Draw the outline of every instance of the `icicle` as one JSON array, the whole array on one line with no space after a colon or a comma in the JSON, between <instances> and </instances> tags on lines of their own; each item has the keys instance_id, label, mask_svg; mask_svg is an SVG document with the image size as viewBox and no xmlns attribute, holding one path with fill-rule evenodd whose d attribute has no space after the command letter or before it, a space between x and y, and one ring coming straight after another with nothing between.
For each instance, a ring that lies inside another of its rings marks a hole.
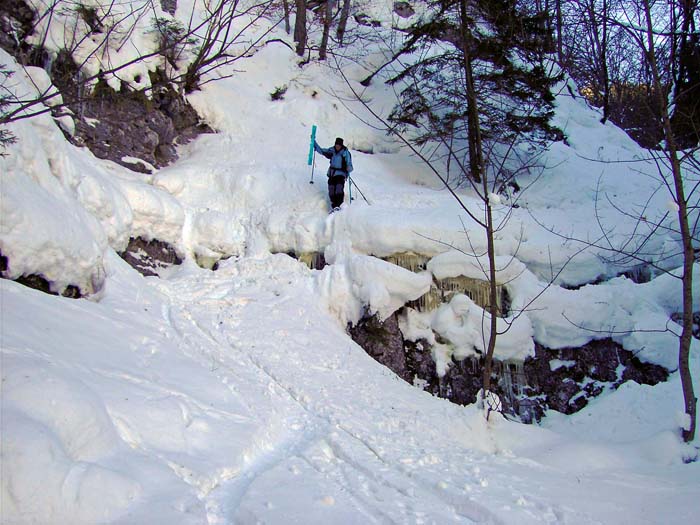
<instances>
[{"instance_id":1,"label":"icicle","mask_svg":"<svg viewBox=\"0 0 700 525\"><path fill-rule=\"evenodd\" d=\"M305 264L311 269L318 270L322 269L325 265L325 258L321 252L305 252L307 253L302 253L297 256L297 259L301 262Z\"/></svg>"},{"instance_id":2,"label":"icicle","mask_svg":"<svg viewBox=\"0 0 700 525\"><path fill-rule=\"evenodd\" d=\"M476 304L484 308L488 305L490 293L489 282L465 277L458 277L456 278L448 278L437 281L435 281L428 292L417 300L410 303L407 305L421 311L430 311L435 309L441 304L450 300L452 296L458 293L469 296ZM502 286L497 284L497 309L498 315L502 315Z\"/></svg>"},{"instance_id":3,"label":"icicle","mask_svg":"<svg viewBox=\"0 0 700 525\"><path fill-rule=\"evenodd\" d=\"M428 292L416 300L409 302L407 306L411 307L421 312L427 312L436 309L443 301L443 293L433 284Z\"/></svg>"},{"instance_id":4,"label":"icicle","mask_svg":"<svg viewBox=\"0 0 700 525\"><path fill-rule=\"evenodd\" d=\"M519 399L523 394L523 389L526 380L523 361L505 361L500 365L499 382L505 396L508 401L509 406L516 408L519 404Z\"/></svg>"},{"instance_id":5,"label":"icicle","mask_svg":"<svg viewBox=\"0 0 700 525\"><path fill-rule=\"evenodd\" d=\"M55 60L55 56L50 52L46 52L45 57L43 63L43 68L46 72L47 74L51 75L54 61Z\"/></svg>"},{"instance_id":6,"label":"icicle","mask_svg":"<svg viewBox=\"0 0 700 525\"><path fill-rule=\"evenodd\" d=\"M423 271L426 269L429 259L428 257L410 252L399 252L391 255L382 259L386 261L416 273Z\"/></svg>"},{"instance_id":7,"label":"icicle","mask_svg":"<svg viewBox=\"0 0 700 525\"><path fill-rule=\"evenodd\" d=\"M202 268L212 270L221 257L213 257L199 254L195 254L195 263Z\"/></svg>"},{"instance_id":8,"label":"icicle","mask_svg":"<svg viewBox=\"0 0 700 525\"><path fill-rule=\"evenodd\" d=\"M523 395L523 388L526 384L526 380L524 366L524 361L514 361L509 363L508 367L509 365L512 386L514 395L519 396Z\"/></svg>"},{"instance_id":9,"label":"icicle","mask_svg":"<svg viewBox=\"0 0 700 525\"><path fill-rule=\"evenodd\" d=\"M407 305L421 311L428 311L436 309L439 305L450 300L453 295L458 293L467 295L478 305L485 308L489 305L490 288L489 281L460 276L435 281L429 292L417 300ZM410 252L400 252L382 258L386 261L416 273L424 271L430 258L426 256ZM498 315L503 315L502 302L503 289L500 283L497 287L497 302L496 306Z\"/></svg>"},{"instance_id":10,"label":"icicle","mask_svg":"<svg viewBox=\"0 0 700 525\"><path fill-rule=\"evenodd\" d=\"M640 264L630 269L626 272L622 274L627 277L636 283L646 283L650 281L652 277L650 267L646 264Z\"/></svg>"},{"instance_id":11,"label":"icicle","mask_svg":"<svg viewBox=\"0 0 700 525\"><path fill-rule=\"evenodd\" d=\"M437 281L437 285L444 293L444 301L448 300L456 293L461 293L471 298L475 303L483 308L487 307L489 303L490 291L490 285L488 281L461 276L457 277L447 278ZM502 306L501 302L502 290L502 286L497 284L497 301L496 306L500 316L502 312Z\"/></svg>"}]
</instances>

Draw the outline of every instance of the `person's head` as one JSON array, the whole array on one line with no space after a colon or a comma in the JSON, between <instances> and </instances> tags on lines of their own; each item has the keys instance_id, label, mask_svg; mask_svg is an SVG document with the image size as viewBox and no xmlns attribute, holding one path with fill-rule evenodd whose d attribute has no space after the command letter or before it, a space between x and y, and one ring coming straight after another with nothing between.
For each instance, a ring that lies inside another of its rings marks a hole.
<instances>
[{"instance_id":1,"label":"person's head","mask_svg":"<svg viewBox=\"0 0 700 525\"><path fill-rule=\"evenodd\" d=\"M335 139L335 142L334 146L336 150L337 151L341 150L344 146L344 143L342 138L339 137Z\"/></svg>"}]
</instances>

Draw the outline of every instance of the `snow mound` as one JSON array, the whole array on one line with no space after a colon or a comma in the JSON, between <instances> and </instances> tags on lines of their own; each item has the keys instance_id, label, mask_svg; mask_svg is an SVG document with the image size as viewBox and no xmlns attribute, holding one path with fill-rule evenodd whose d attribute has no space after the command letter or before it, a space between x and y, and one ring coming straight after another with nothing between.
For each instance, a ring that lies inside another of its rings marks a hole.
<instances>
[{"instance_id":1,"label":"snow mound","mask_svg":"<svg viewBox=\"0 0 700 525\"><path fill-rule=\"evenodd\" d=\"M334 313L344 327L348 323L355 323L367 314L371 315L378 314L380 320L384 320L409 301L417 299L428 291L432 280L430 274L426 272L418 274L371 256L354 253L349 243L335 242L326 249L325 257L329 265L316 275L315 288L330 311Z\"/></svg>"},{"instance_id":2,"label":"snow mound","mask_svg":"<svg viewBox=\"0 0 700 525\"><path fill-rule=\"evenodd\" d=\"M39 274L46 278L54 291L60 292L68 285L77 285L85 295L101 290L105 280L104 257L108 246L120 252L126 247L130 237L158 238L177 245L181 244L184 214L181 204L170 195L127 170L110 162L98 160L88 151L69 144L50 115L47 113L12 123L8 128L17 138L8 155L1 156L2 183L0 252L9 259L9 267L4 276L14 279L22 275ZM43 70L30 69L31 80L4 51L0 50L0 62L15 68L8 86L19 99L35 94L36 87L49 90L50 83Z\"/></svg>"}]
</instances>

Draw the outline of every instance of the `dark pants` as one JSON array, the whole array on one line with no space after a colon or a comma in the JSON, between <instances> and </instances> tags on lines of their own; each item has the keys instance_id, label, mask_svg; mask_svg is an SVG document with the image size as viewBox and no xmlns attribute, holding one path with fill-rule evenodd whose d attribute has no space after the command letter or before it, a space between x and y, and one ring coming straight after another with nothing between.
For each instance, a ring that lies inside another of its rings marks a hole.
<instances>
[{"instance_id":1,"label":"dark pants","mask_svg":"<svg viewBox=\"0 0 700 525\"><path fill-rule=\"evenodd\" d=\"M343 175L333 175L328 178L328 188L331 205L332 208L340 207L344 200L344 188L346 177Z\"/></svg>"}]
</instances>

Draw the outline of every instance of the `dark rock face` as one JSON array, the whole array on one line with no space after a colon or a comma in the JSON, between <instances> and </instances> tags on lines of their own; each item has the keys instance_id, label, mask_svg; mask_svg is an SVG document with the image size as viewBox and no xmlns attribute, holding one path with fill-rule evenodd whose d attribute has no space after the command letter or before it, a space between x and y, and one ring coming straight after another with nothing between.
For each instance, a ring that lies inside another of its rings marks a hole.
<instances>
[{"instance_id":1,"label":"dark rock face","mask_svg":"<svg viewBox=\"0 0 700 525\"><path fill-rule=\"evenodd\" d=\"M443 377L439 377L436 371L435 363L432 357L430 344L423 339L416 342L406 341L405 349L407 362L409 366L409 371L414 378L414 384L421 382L424 390L438 397L446 398L455 403L463 405L474 403L481 386L482 377L481 372L483 362L479 359L467 359L452 364Z\"/></svg>"},{"instance_id":2,"label":"dark rock face","mask_svg":"<svg viewBox=\"0 0 700 525\"><path fill-rule=\"evenodd\" d=\"M43 292L52 295L59 295L58 292L53 290L49 281L43 275L35 274L19 276L15 281L23 285ZM59 294L64 297L77 299L83 297L83 295L79 287L75 285L68 285ZM7 278L6 273L9 269L10 260L0 252L0 278Z\"/></svg>"},{"instance_id":3,"label":"dark rock face","mask_svg":"<svg viewBox=\"0 0 700 525\"><path fill-rule=\"evenodd\" d=\"M473 403L481 387L481 377L482 361L478 359L461 361L453 364L442 378L438 376L431 351L431 344L424 340L414 341L405 341L399 327L398 315L395 313L383 322L379 321L377 316L365 317L348 330L352 338L357 343L372 357L392 370L400 377L410 383L419 384L425 390L436 396L446 398L456 403L463 404Z\"/></svg>"},{"instance_id":4,"label":"dark rock face","mask_svg":"<svg viewBox=\"0 0 700 525\"><path fill-rule=\"evenodd\" d=\"M22 0L3 0L0 4L0 47L12 55L17 56L24 50L22 44L23 39L32 31L34 16L33 10Z\"/></svg>"},{"instance_id":5,"label":"dark rock face","mask_svg":"<svg viewBox=\"0 0 700 525\"><path fill-rule=\"evenodd\" d=\"M174 16L177 8L177 0L160 0L161 8L166 12L173 16Z\"/></svg>"},{"instance_id":6,"label":"dark rock face","mask_svg":"<svg viewBox=\"0 0 700 525\"><path fill-rule=\"evenodd\" d=\"M404 341L398 325L398 317L394 314L383 322L379 321L378 316L365 317L355 326L349 329L350 334L354 341L364 348L367 353L376 360L389 368L405 380L410 382L413 376L409 372L404 351Z\"/></svg>"},{"instance_id":7,"label":"dark rock face","mask_svg":"<svg viewBox=\"0 0 700 525\"><path fill-rule=\"evenodd\" d=\"M408 18L414 15L415 11L409 3L404 1L398 1L393 3L394 12L399 16L403 18Z\"/></svg>"},{"instance_id":8,"label":"dark rock face","mask_svg":"<svg viewBox=\"0 0 700 525\"><path fill-rule=\"evenodd\" d=\"M639 361L633 354L609 339L591 342L581 347L552 350L536 344L535 358L529 358L523 363L493 361L492 389L501 397L504 411L517 416L525 423L539 421L547 410L551 409L567 414L577 412L587 405L589 399L609 390L618 388L624 382L632 380L638 383L653 385L668 379L668 371L660 366ZM474 403L482 385L483 360L481 356L468 358L452 364L443 377L437 375L430 344L426 341L404 341L398 325L398 315L394 314L382 323L375 316L363 319L349 330L352 338L376 360L389 368L406 381L418 384L433 395L464 405Z\"/></svg>"},{"instance_id":9,"label":"dark rock face","mask_svg":"<svg viewBox=\"0 0 700 525\"><path fill-rule=\"evenodd\" d=\"M79 145L86 146L99 158L108 159L135 171L149 173L153 170L148 165L159 167L165 166L177 158L175 145L187 142L199 134L211 132L210 128L202 123L193 108L157 74L151 74L151 82L154 87L150 99L142 92L129 91L126 87L117 93L101 81L91 95L83 93L79 82L74 81L80 76L71 58L64 55L57 57L51 71L51 78L61 92L66 102L75 115L76 133L72 140ZM124 157L145 161L132 160Z\"/></svg>"},{"instance_id":10,"label":"dark rock face","mask_svg":"<svg viewBox=\"0 0 700 525\"><path fill-rule=\"evenodd\" d=\"M431 344L422 339L415 342L406 340L404 343L404 350L406 357L406 364L408 368L405 374L412 374L415 383L416 379L423 382L423 389L439 397L442 389L440 379L436 372L435 362L432 357L431 350Z\"/></svg>"},{"instance_id":11,"label":"dark rock face","mask_svg":"<svg viewBox=\"0 0 700 525\"><path fill-rule=\"evenodd\" d=\"M549 408L567 414L571 414L586 406L588 398L597 396L606 389L616 389L624 382L632 380L638 383L654 385L668 378L668 371L660 366L639 361L632 352L625 350L609 338L597 341L592 341L580 348L548 349L536 343L534 358L528 358L524 364L525 383L522 388L524 397L539 396L538 414ZM517 411L517 398L514 404Z\"/></svg>"},{"instance_id":12,"label":"dark rock face","mask_svg":"<svg viewBox=\"0 0 700 525\"><path fill-rule=\"evenodd\" d=\"M162 90L151 100L147 100L138 93L117 94L112 92L103 92L94 99L88 99L82 105L82 115L92 120L79 119L76 123L76 132L78 137L97 157L112 160L133 170L148 173L152 171L146 164L122 159L126 156L143 160L156 167L162 167L172 162L177 158L175 144L187 142L199 133L212 131L205 126L201 126L196 112L171 90Z\"/></svg>"},{"instance_id":13,"label":"dark rock face","mask_svg":"<svg viewBox=\"0 0 700 525\"><path fill-rule=\"evenodd\" d=\"M127 247L124 252L120 253L120 256L135 269L145 276L158 276L159 271L172 266L181 264L182 260L172 246L165 242L157 240L153 240L147 241L140 237L135 238L131 238Z\"/></svg>"},{"instance_id":14,"label":"dark rock face","mask_svg":"<svg viewBox=\"0 0 700 525\"><path fill-rule=\"evenodd\" d=\"M25 286L41 291L50 295L54 295L58 296L59 294L51 289L50 282L41 275L32 274L30 275L24 275L19 277L15 281ZM68 285L60 294L61 296L69 298L77 299L82 297L82 293L78 287L74 285Z\"/></svg>"}]
</instances>

